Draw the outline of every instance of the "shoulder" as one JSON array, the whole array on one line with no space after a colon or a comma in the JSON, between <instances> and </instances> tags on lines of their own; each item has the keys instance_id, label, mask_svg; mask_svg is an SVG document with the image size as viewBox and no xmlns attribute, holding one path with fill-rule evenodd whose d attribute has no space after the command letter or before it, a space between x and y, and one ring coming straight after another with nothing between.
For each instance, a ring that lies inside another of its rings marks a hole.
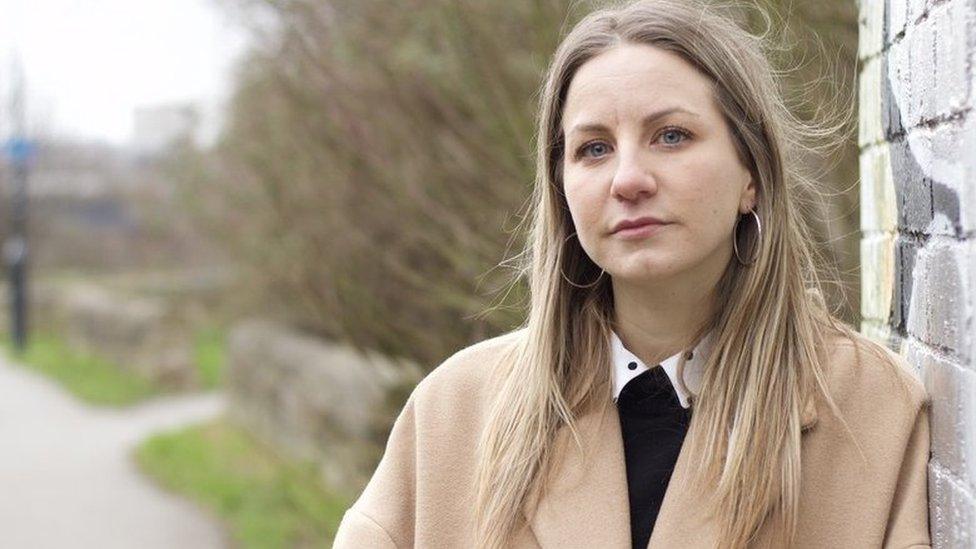
<instances>
[{"instance_id":1,"label":"shoulder","mask_svg":"<svg viewBox=\"0 0 976 549\"><path fill-rule=\"evenodd\" d=\"M525 335L526 329L520 328L500 335L483 340L460 349L444 360L424 377L414 389L411 399L417 408L444 410L449 407L465 406L469 407L481 405L484 401L499 366L504 361L510 358Z\"/></svg>"},{"instance_id":2,"label":"shoulder","mask_svg":"<svg viewBox=\"0 0 976 549\"><path fill-rule=\"evenodd\" d=\"M467 504L460 499L470 493L465 487L473 486L475 481L475 450L485 417L486 394L493 371L520 339L525 330L519 329L469 345L453 353L430 372L414 387L391 429L383 455L372 477L353 506L354 512L347 512L336 536L336 547L387 547L411 545L418 522L434 509L458 509Z\"/></svg>"},{"instance_id":3,"label":"shoulder","mask_svg":"<svg viewBox=\"0 0 976 549\"><path fill-rule=\"evenodd\" d=\"M912 422L920 409L929 403L930 399L915 367L904 357L884 345L852 330L849 334L833 334L826 339L827 360L823 367L831 397L842 409L863 411L871 415L874 422L901 421Z\"/></svg>"}]
</instances>

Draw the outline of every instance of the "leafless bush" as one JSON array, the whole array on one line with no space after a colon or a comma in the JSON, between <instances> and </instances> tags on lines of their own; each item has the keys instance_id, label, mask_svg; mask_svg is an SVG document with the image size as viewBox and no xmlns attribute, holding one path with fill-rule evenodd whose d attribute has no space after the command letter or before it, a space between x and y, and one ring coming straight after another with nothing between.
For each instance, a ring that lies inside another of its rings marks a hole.
<instances>
[{"instance_id":1,"label":"leafless bush","mask_svg":"<svg viewBox=\"0 0 976 549\"><path fill-rule=\"evenodd\" d=\"M533 178L532 130L537 87L562 31L588 9L583 3L560 0L407 0L395 3L377 0L237 0L228 7L249 9L266 34L242 65L228 123L219 145L209 153L187 151L180 170L199 212L224 239L252 275L246 279L258 306L269 307L313 332L432 365L466 343L516 325L523 313L524 290L500 294L512 272L496 265L520 246L518 235L506 252ZM856 46L856 13L844 10L828 27L850 28L854 34L834 41L845 59L853 59Z\"/></svg>"}]
</instances>

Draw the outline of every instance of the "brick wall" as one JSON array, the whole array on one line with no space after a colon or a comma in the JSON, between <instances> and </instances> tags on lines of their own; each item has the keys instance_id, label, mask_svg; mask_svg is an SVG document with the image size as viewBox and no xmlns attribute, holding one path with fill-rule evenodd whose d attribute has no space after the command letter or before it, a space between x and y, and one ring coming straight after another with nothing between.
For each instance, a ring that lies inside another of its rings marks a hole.
<instances>
[{"instance_id":1,"label":"brick wall","mask_svg":"<svg viewBox=\"0 0 976 549\"><path fill-rule=\"evenodd\" d=\"M860 108L862 307L862 331L905 355L932 395L932 456L929 467L930 512L933 547L973 547L976 534L976 373L974 369L971 318L974 305L976 239L976 116L973 111L974 52L976 48L976 0L860 0Z\"/></svg>"}]
</instances>

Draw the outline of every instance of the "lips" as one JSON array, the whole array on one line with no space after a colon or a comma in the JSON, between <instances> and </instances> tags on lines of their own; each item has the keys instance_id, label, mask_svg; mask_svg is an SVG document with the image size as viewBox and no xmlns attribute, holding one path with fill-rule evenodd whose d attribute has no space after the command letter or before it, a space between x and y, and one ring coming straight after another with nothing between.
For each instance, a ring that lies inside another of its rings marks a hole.
<instances>
[{"instance_id":1,"label":"lips","mask_svg":"<svg viewBox=\"0 0 976 549\"><path fill-rule=\"evenodd\" d=\"M666 223L661 220L650 216L647 216L638 218L620 221L612 228L612 233L616 233L623 230L647 226L650 225L662 225Z\"/></svg>"}]
</instances>

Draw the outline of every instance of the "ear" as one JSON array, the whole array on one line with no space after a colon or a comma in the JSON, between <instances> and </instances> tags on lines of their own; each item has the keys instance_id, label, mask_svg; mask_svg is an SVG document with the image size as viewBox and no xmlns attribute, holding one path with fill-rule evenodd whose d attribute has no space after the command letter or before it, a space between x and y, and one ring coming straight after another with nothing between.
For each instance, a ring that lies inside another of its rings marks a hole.
<instances>
[{"instance_id":1,"label":"ear","mask_svg":"<svg viewBox=\"0 0 976 549\"><path fill-rule=\"evenodd\" d=\"M757 200L756 195L756 190L757 188L754 179L750 178L749 183L744 187L740 196L739 211L740 213L744 214L748 213L751 209L755 208Z\"/></svg>"}]
</instances>

